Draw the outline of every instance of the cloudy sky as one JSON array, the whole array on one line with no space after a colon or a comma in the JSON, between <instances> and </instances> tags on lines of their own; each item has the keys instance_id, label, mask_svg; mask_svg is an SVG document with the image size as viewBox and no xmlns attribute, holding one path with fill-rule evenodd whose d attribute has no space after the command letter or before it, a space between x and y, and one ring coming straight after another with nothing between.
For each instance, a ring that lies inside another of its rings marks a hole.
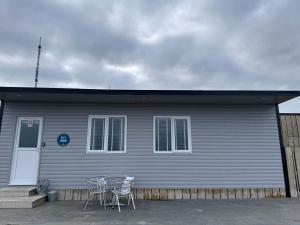
<instances>
[{"instance_id":1,"label":"cloudy sky","mask_svg":"<svg viewBox=\"0 0 300 225\"><path fill-rule=\"evenodd\" d=\"M218 89L299 90L300 78L300 0L253 0L249 1L235 0L156 1L133 1L108 1L68 0L28 1L2 0L0 4L0 86L33 86L38 40L42 36L42 48L39 86L48 87L133 89ZM281 105L281 112L300 112L300 99Z\"/></svg>"}]
</instances>

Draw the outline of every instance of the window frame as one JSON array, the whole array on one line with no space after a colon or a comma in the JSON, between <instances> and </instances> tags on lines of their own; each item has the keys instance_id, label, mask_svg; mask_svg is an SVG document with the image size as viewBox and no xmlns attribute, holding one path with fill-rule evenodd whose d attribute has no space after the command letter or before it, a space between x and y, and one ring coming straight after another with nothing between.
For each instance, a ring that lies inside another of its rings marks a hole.
<instances>
[{"instance_id":1,"label":"window frame","mask_svg":"<svg viewBox=\"0 0 300 225\"><path fill-rule=\"evenodd\" d=\"M126 153L127 151L127 116L125 115L89 115L88 118L87 137L86 153L92 154L105 153L110 153L115 154ZM122 151L109 151L108 148L109 125L109 119L115 117L124 118L124 150ZM91 128L92 123L92 119L104 119L105 128L104 135L104 149L102 150L94 150L90 149L90 144L92 131Z\"/></svg>"},{"instance_id":2,"label":"window frame","mask_svg":"<svg viewBox=\"0 0 300 225\"><path fill-rule=\"evenodd\" d=\"M191 117L189 116L153 116L153 152L155 153L162 154L167 153L165 154L176 153L192 153L192 147L191 128ZM156 135L155 131L156 126L155 122L157 118L170 118L171 120L171 151L162 151L156 150ZM177 119L186 119L187 121L188 140L188 147L190 147L186 150L176 150L175 147L175 120Z\"/></svg>"}]
</instances>

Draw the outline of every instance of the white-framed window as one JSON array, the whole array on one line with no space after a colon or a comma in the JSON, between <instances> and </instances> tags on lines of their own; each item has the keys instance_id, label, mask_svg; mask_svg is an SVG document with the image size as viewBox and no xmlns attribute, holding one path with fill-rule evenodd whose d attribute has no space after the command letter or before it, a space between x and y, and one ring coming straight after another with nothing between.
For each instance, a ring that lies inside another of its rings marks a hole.
<instances>
[{"instance_id":1,"label":"white-framed window","mask_svg":"<svg viewBox=\"0 0 300 225\"><path fill-rule=\"evenodd\" d=\"M192 152L191 139L191 124L189 116L153 116L153 122L154 152L157 153L162 153L183 152Z\"/></svg>"},{"instance_id":2,"label":"white-framed window","mask_svg":"<svg viewBox=\"0 0 300 225\"><path fill-rule=\"evenodd\" d=\"M122 115L90 115L88 118L88 123L87 146L87 152L90 153L106 152L109 153L122 153L126 152L126 146L127 124L127 117Z\"/></svg>"}]
</instances>

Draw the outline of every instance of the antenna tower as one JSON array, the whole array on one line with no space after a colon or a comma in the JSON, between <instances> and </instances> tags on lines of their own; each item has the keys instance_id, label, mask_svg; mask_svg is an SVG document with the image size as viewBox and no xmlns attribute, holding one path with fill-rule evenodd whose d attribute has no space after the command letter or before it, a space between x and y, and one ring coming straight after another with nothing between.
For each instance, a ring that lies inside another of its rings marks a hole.
<instances>
[{"instance_id":1,"label":"antenna tower","mask_svg":"<svg viewBox=\"0 0 300 225\"><path fill-rule=\"evenodd\" d=\"M35 85L34 87L36 88L38 83L38 79L39 67L40 58L41 48L41 38L40 36L38 49L37 62L35 76Z\"/></svg>"}]
</instances>

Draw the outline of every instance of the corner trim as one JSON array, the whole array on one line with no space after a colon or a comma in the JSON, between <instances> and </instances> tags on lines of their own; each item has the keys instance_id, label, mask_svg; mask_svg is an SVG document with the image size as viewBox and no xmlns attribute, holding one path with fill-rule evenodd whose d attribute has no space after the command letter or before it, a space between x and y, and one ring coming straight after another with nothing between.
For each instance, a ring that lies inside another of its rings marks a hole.
<instances>
[{"instance_id":1,"label":"corner trim","mask_svg":"<svg viewBox=\"0 0 300 225\"><path fill-rule=\"evenodd\" d=\"M284 146L283 142L282 133L281 122L279 110L278 104L275 105L276 111L277 124L278 130L279 138L281 153L282 163L284 176L285 188L286 193L286 197L290 198L291 197L289 181L288 171L286 155Z\"/></svg>"},{"instance_id":2,"label":"corner trim","mask_svg":"<svg viewBox=\"0 0 300 225\"><path fill-rule=\"evenodd\" d=\"M1 100L0 113L0 131L1 133L2 121L4 109L4 102L5 101Z\"/></svg>"}]
</instances>

